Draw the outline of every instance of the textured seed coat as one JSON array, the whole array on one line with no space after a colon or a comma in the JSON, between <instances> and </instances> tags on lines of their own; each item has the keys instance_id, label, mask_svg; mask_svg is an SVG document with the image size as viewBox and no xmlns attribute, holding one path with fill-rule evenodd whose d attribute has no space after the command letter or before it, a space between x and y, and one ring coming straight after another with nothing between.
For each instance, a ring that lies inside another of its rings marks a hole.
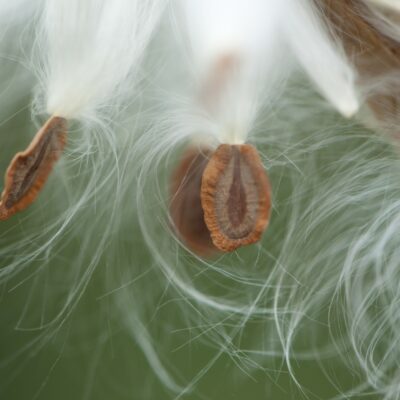
<instances>
[{"instance_id":1,"label":"textured seed coat","mask_svg":"<svg viewBox=\"0 0 400 400\"><path fill-rule=\"evenodd\" d=\"M271 205L270 192L270 184L256 149L250 145L234 145L222 144L217 149L208 163L203 175L201 189L201 201L204 212L205 222L211 234L212 240L215 246L222 251L230 252L241 246L248 245L259 241L268 223Z\"/></svg>"},{"instance_id":2,"label":"textured seed coat","mask_svg":"<svg viewBox=\"0 0 400 400\"><path fill-rule=\"evenodd\" d=\"M7 170L5 177L5 184L0 203L0 220L7 219L17 212L23 210L33 202L44 185L54 165L61 155L66 142L67 126L67 122L64 118L53 116L45 123L35 136L28 148L25 151L17 153L11 162Z\"/></svg>"}]
</instances>

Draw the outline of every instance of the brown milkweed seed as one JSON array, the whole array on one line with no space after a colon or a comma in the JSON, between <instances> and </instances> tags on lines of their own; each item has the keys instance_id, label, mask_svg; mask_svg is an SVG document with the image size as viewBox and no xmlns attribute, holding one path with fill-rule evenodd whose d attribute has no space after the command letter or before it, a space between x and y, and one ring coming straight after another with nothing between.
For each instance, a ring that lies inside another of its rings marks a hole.
<instances>
[{"instance_id":1,"label":"brown milkweed seed","mask_svg":"<svg viewBox=\"0 0 400 400\"><path fill-rule=\"evenodd\" d=\"M269 221L271 204L270 193L270 184L256 149L250 145L232 145L222 144L217 149L208 163L203 175L201 189L201 200L206 224L210 232L214 245L219 249L227 252L232 251L241 246L254 243L259 240Z\"/></svg>"},{"instance_id":2,"label":"brown milkweed seed","mask_svg":"<svg viewBox=\"0 0 400 400\"><path fill-rule=\"evenodd\" d=\"M0 203L0 220L5 220L17 212L23 210L33 202L44 185L55 163L59 158L65 145L67 129L67 122L65 118L53 116L47 121L37 133L27 149L15 155L8 168L5 177L5 184Z\"/></svg>"},{"instance_id":3,"label":"brown milkweed seed","mask_svg":"<svg viewBox=\"0 0 400 400\"><path fill-rule=\"evenodd\" d=\"M176 230L178 234L188 247L200 256L205 256L210 255L217 250L213 244L209 231L205 223L203 210L200 197L201 185L203 173L206 166L212 153L209 149L192 147L186 150L181 161L175 171L172 177L171 191L170 214Z\"/></svg>"}]
</instances>

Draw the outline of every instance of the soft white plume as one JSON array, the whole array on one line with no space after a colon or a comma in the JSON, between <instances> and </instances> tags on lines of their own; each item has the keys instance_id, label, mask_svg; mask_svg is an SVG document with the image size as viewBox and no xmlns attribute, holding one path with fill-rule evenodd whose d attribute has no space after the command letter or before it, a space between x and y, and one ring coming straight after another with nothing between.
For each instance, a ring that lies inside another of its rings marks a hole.
<instances>
[{"instance_id":1,"label":"soft white plume","mask_svg":"<svg viewBox=\"0 0 400 400\"><path fill-rule=\"evenodd\" d=\"M397 0L366 0L366 2L370 3L373 5L381 6L382 7L390 9L388 10L400 11L400 2Z\"/></svg>"},{"instance_id":2,"label":"soft white plume","mask_svg":"<svg viewBox=\"0 0 400 400\"><path fill-rule=\"evenodd\" d=\"M347 117L354 115L358 110L359 104L355 87L355 72L346 58L338 43L334 41L332 37L328 35L328 31L317 14L311 3L307 0L283 0L286 4L286 12L282 19L282 26L291 48L298 60L322 94L329 100L340 113Z\"/></svg>"},{"instance_id":3,"label":"soft white plume","mask_svg":"<svg viewBox=\"0 0 400 400\"><path fill-rule=\"evenodd\" d=\"M342 49L323 25L316 10L309 1L303 0L225 0L216 2L209 0L182 1L186 25L190 42L189 46L192 57L191 65L196 75L196 83L200 85L197 104L200 108L200 113L206 111L209 125L202 130L212 132L219 142L241 143L245 141L252 128L252 125L261 106L266 103L273 104L289 74L298 65L304 69L320 91L342 114L348 117L354 114L359 107L355 85L355 74Z\"/></svg>"},{"instance_id":4,"label":"soft white plume","mask_svg":"<svg viewBox=\"0 0 400 400\"><path fill-rule=\"evenodd\" d=\"M211 0L191 0L181 2L184 10L185 24L190 41L189 46L192 59L191 67L199 85L196 102L199 107L208 114L210 124L209 128L220 142L240 143L245 141L257 112L262 95L268 82L271 89L285 76L286 68L278 69L274 68L281 59L282 47L282 39L279 33L279 25L282 6L279 1L243 0L224 0L216 2Z\"/></svg>"},{"instance_id":5,"label":"soft white plume","mask_svg":"<svg viewBox=\"0 0 400 400\"><path fill-rule=\"evenodd\" d=\"M106 108L114 100L121 100L129 91L133 82L132 76L138 69L138 62L157 22L162 8L163 0L117 0L113 1L101 0L46 0L43 16L44 33L44 41L41 45L46 59L43 78L48 113L70 118L78 118L84 115L89 116L101 107Z\"/></svg>"}]
</instances>

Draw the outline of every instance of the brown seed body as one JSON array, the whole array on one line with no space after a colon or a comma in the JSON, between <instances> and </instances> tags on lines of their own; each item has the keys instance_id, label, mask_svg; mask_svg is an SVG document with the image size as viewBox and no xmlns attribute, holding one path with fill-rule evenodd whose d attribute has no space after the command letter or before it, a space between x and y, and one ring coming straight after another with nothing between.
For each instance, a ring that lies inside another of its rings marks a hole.
<instances>
[{"instance_id":1,"label":"brown seed body","mask_svg":"<svg viewBox=\"0 0 400 400\"><path fill-rule=\"evenodd\" d=\"M27 149L15 155L8 168L5 177L5 184L0 203L0 220L7 219L17 212L23 210L33 202L44 185L55 163L61 155L66 142L67 122L64 118L54 116L49 119L38 132Z\"/></svg>"},{"instance_id":2,"label":"brown seed body","mask_svg":"<svg viewBox=\"0 0 400 400\"><path fill-rule=\"evenodd\" d=\"M218 251L213 244L210 233L205 223L203 210L200 197L201 185L203 173L211 155L211 151L207 149L189 148L184 154L182 159L175 171L172 178L171 191L170 214L176 230L178 234L185 243L192 251L201 256L208 256Z\"/></svg>"},{"instance_id":3,"label":"brown seed body","mask_svg":"<svg viewBox=\"0 0 400 400\"><path fill-rule=\"evenodd\" d=\"M259 241L268 224L271 206L270 191L270 184L256 149L250 145L231 145L223 144L218 147L209 162L203 174L201 190L201 200L206 224L210 232L214 245L219 249L227 252L232 251L241 246L248 245Z\"/></svg>"}]
</instances>

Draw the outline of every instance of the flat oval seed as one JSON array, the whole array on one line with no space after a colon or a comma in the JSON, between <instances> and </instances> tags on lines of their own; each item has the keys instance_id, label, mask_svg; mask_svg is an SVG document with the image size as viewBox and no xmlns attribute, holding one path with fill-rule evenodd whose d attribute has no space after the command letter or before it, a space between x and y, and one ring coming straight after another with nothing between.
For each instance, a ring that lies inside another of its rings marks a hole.
<instances>
[{"instance_id":1,"label":"flat oval seed","mask_svg":"<svg viewBox=\"0 0 400 400\"><path fill-rule=\"evenodd\" d=\"M215 246L222 251L230 252L241 246L248 245L259 241L269 221L271 204L270 193L270 184L256 149L250 145L231 145L223 144L218 147L209 162L203 174L201 190L201 200L206 224L211 234L212 240Z\"/></svg>"},{"instance_id":2,"label":"flat oval seed","mask_svg":"<svg viewBox=\"0 0 400 400\"><path fill-rule=\"evenodd\" d=\"M5 187L3 191L0 203L0 220L5 220L17 212L23 210L33 202L44 185L54 165L61 155L66 142L67 126L67 122L65 118L53 116L47 121L37 133L29 146L26 150L15 155L8 168L5 177Z\"/></svg>"},{"instance_id":3,"label":"flat oval seed","mask_svg":"<svg viewBox=\"0 0 400 400\"><path fill-rule=\"evenodd\" d=\"M192 147L186 150L172 177L171 188L170 214L176 230L179 236L192 251L201 256L209 256L216 252L217 250L213 243L208 229L205 223L203 210L200 197L201 183L204 170L212 153L209 149Z\"/></svg>"}]
</instances>

